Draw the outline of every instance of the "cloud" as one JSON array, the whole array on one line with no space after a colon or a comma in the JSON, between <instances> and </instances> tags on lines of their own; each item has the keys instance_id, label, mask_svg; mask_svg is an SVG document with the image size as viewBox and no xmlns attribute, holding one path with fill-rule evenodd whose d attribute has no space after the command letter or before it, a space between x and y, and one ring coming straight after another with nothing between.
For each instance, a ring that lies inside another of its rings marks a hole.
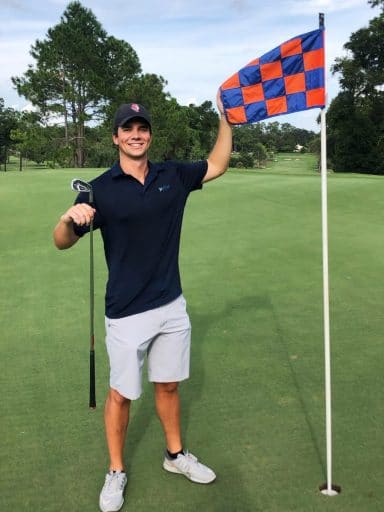
<instances>
[{"instance_id":1,"label":"cloud","mask_svg":"<svg viewBox=\"0 0 384 512\"><path fill-rule=\"evenodd\" d=\"M24 2L21 0L3 0L2 3L2 9L6 9L23 10L25 9L25 2Z\"/></svg>"},{"instance_id":2,"label":"cloud","mask_svg":"<svg viewBox=\"0 0 384 512\"><path fill-rule=\"evenodd\" d=\"M345 10L363 6L367 7L367 0L284 0L284 4L286 4L286 8L294 14L313 14L317 12L327 12L327 13Z\"/></svg>"},{"instance_id":3,"label":"cloud","mask_svg":"<svg viewBox=\"0 0 384 512\"><path fill-rule=\"evenodd\" d=\"M81 0L83 6L90 9L108 33L131 44L138 55L144 72L153 73L163 76L168 82L167 90L182 103L187 103L191 100L198 104L206 100L215 101L216 90L225 79L250 61L296 35L312 30L318 26L318 12L325 12L327 60L329 67L337 56L342 56L342 45L349 40L350 34L375 15L365 0L276 0L271 3L252 0L175 0L141 0L139 12L125 0ZM26 0L0 0L2 4L2 23L0 35L0 95L7 102L15 103L16 94L9 76L19 76L26 71L29 63L34 63L29 53L32 44L38 39L45 39L47 30L58 22L70 0L51 0L31 2ZM330 96L337 94L337 78L329 75L327 80ZM316 113L310 110L308 115L300 114L300 120L316 119Z\"/></svg>"},{"instance_id":4,"label":"cloud","mask_svg":"<svg viewBox=\"0 0 384 512\"><path fill-rule=\"evenodd\" d=\"M20 36L23 38L29 37L30 46L37 38L41 38L43 34L47 31L50 26L52 26L52 22L46 19L31 20L25 19L11 19L2 24L1 39L8 40L13 40L19 38Z\"/></svg>"},{"instance_id":5,"label":"cloud","mask_svg":"<svg viewBox=\"0 0 384 512\"><path fill-rule=\"evenodd\" d=\"M250 6L249 7L249 2L246 0L231 0L230 4L233 9L242 13L247 10Z\"/></svg>"},{"instance_id":6,"label":"cloud","mask_svg":"<svg viewBox=\"0 0 384 512\"><path fill-rule=\"evenodd\" d=\"M33 105L31 104L33 103L28 102L25 106L20 109L24 112L37 112L38 110L38 108Z\"/></svg>"}]
</instances>

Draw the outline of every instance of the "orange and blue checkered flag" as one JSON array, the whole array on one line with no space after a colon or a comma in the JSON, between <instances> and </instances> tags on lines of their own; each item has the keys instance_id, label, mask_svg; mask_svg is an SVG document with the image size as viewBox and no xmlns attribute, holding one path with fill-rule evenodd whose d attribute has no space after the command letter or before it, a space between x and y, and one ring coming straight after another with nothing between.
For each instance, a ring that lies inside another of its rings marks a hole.
<instances>
[{"instance_id":1,"label":"orange and blue checkered flag","mask_svg":"<svg viewBox=\"0 0 384 512\"><path fill-rule=\"evenodd\" d=\"M313 108L321 108L325 106L324 28L316 30L297 36L281 44L261 57L250 62L224 82L220 88L220 95L228 122L237 125L254 123L270 117L292 113Z\"/></svg>"}]
</instances>

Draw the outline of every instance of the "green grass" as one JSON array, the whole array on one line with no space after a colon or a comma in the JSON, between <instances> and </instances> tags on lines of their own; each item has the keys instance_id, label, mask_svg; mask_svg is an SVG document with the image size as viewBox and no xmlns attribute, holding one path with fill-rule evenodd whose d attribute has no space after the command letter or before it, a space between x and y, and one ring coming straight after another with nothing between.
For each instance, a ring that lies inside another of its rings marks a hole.
<instances>
[{"instance_id":1,"label":"green grass","mask_svg":"<svg viewBox=\"0 0 384 512\"><path fill-rule=\"evenodd\" d=\"M280 155L270 168L260 171L233 170L190 197L185 215L181 254L181 271L193 327L192 378L181 386L184 436L188 447L216 470L219 479L211 486L199 486L161 470L163 439L154 411L151 385L145 382L143 397L133 405L126 454L129 479L123 511L292 512L381 512L384 508L382 485L384 477L382 388L383 274L384 240L382 218L383 178L374 176L332 174L328 177L331 333L332 353L334 482L342 486L342 493L336 498L323 497L317 489L325 480L324 381L323 358L320 181L311 155ZM1 255L1 382L2 396L0 452L0 510L30 512L95 511L107 461L102 419L102 405L108 385L108 370L104 344L103 299L106 274L100 237L95 235L96 267L96 349L98 409L88 411L88 243L84 240L69 251L57 251L52 245L52 230L60 213L74 200L68 184L73 177L89 179L101 171L68 169L0 173Z\"/></svg>"}]
</instances>

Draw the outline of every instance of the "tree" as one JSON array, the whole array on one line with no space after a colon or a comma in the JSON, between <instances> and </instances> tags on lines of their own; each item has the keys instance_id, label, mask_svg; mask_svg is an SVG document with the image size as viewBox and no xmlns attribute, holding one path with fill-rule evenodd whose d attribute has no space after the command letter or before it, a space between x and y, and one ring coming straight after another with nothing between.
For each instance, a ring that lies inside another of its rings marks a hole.
<instances>
[{"instance_id":1,"label":"tree","mask_svg":"<svg viewBox=\"0 0 384 512\"><path fill-rule=\"evenodd\" d=\"M0 98L0 164L3 163L5 172L7 169L7 164L9 152L10 149L14 143L11 136L13 130L17 128L19 116L18 112L11 108L6 108L4 102L3 98Z\"/></svg>"},{"instance_id":2,"label":"tree","mask_svg":"<svg viewBox=\"0 0 384 512\"><path fill-rule=\"evenodd\" d=\"M19 94L24 96L36 106L50 123L55 122L64 125L65 146L72 148L74 165L82 167L85 161L85 124L91 120L100 120L105 114L106 107L114 96L127 89L130 80L139 74L141 67L137 54L127 42L108 36L90 9L83 7L80 2L75 1L68 4L59 24L48 30L46 40L37 40L30 51L36 62L35 68L31 65L22 77L13 77L12 80Z\"/></svg>"},{"instance_id":3,"label":"tree","mask_svg":"<svg viewBox=\"0 0 384 512\"><path fill-rule=\"evenodd\" d=\"M193 154L193 158L206 158L212 148L216 138L219 119L211 101L205 101L199 106L192 104L185 108L187 112L189 127L195 135L192 139L190 146L191 153Z\"/></svg>"},{"instance_id":4,"label":"tree","mask_svg":"<svg viewBox=\"0 0 384 512\"><path fill-rule=\"evenodd\" d=\"M268 151L266 147L260 142L258 142L255 147L253 154L255 163L258 168L264 167L268 158Z\"/></svg>"},{"instance_id":5,"label":"tree","mask_svg":"<svg viewBox=\"0 0 384 512\"><path fill-rule=\"evenodd\" d=\"M250 152L255 153L258 142L263 144L267 149L270 154L276 151L284 152L292 152L297 144L304 146L308 146L309 142L317 135L314 132L297 128L287 123L280 124L276 121L268 123L260 123L249 125L238 126L234 128L234 150L240 152Z\"/></svg>"},{"instance_id":6,"label":"tree","mask_svg":"<svg viewBox=\"0 0 384 512\"><path fill-rule=\"evenodd\" d=\"M331 103L327 116L328 138L329 145L328 152L334 171L375 173L384 174L383 152L384 126L384 11L379 16L369 21L369 26L352 33L350 39L344 46L349 52L348 56L336 59L332 71L340 75L341 92ZM384 2L369 2L372 4L384 6Z\"/></svg>"},{"instance_id":7,"label":"tree","mask_svg":"<svg viewBox=\"0 0 384 512\"><path fill-rule=\"evenodd\" d=\"M333 73L341 73L340 82L343 89L351 91L357 96L369 95L384 83L384 13L377 17L371 20L368 27L360 29L352 34L348 42L344 46L351 56L341 58L337 58L333 67Z\"/></svg>"},{"instance_id":8,"label":"tree","mask_svg":"<svg viewBox=\"0 0 384 512\"><path fill-rule=\"evenodd\" d=\"M22 171L23 154L23 150L28 139L27 140L27 135L25 131L24 131L19 128L18 128L11 130L11 132L10 137L14 144L14 148L19 152L19 171Z\"/></svg>"},{"instance_id":9,"label":"tree","mask_svg":"<svg viewBox=\"0 0 384 512\"><path fill-rule=\"evenodd\" d=\"M52 160L52 154L59 152L60 144L58 140L53 141L49 136L54 129L53 127L43 128L39 114L35 112L24 112L20 114L18 126L11 131L11 138L13 142L13 147L19 154L19 170L22 170L23 157L38 163L42 163L48 160Z\"/></svg>"},{"instance_id":10,"label":"tree","mask_svg":"<svg viewBox=\"0 0 384 512\"><path fill-rule=\"evenodd\" d=\"M384 8L384 0L368 0L368 4L372 5L371 6L371 7L382 6L383 10Z\"/></svg>"},{"instance_id":11,"label":"tree","mask_svg":"<svg viewBox=\"0 0 384 512\"><path fill-rule=\"evenodd\" d=\"M170 94L163 90L167 84L164 78L155 74L148 73L133 77L126 89L123 89L115 95L114 100L107 108L107 119L104 125L110 136L112 129L112 124L111 120L116 109L121 103L137 102L143 105L151 112L152 122L152 126L155 136L151 145L149 155L152 160L158 160L180 158L187 158L190 145L190 139L191 135L188 123L188 117L185 111Z\"/></svg>"},{"instance_id":12,"label":"tree","mask_svg":"<svg viewBox=\"0 0 384 512\"><path fill-rule=\"evenodd\" d=\"M254 158L252 153L244 152L240 152L238 153L232 154L230 159L229 166L233 168L238 168L253 169L254 167Z\"/></svg>"},{"instance_id":13,"label":"tree","mask_svg":"<svg viewBox=\"0 0 384 512\"><path fill-rule=\"evenodd\" d=\"M99 126L86 128L87 145L85 157L87 166L92 167L106 168L111 167L118 157L117 147L113 143L111 133L112 135L112 129L108 126L99 125Z\"/></svg>"},{"instance_id":14,"label":"tree","mask_svg":"<svg viewBox=\"0 0 384 512\"><path fill-rule=\"evenodd\" d=\"M233 131L234 149L237 152L253 152L257 143L260 142L263 136L264 125L261 122L256 124L246 125L234 127Z\"/></svg>"},{"instance_id":15,"label":"tree","mask_svg":"<svg viewBox=\"0 0 384 512\"><path fill-rule=\"evenodd\" d=\"M320 170L321 147L321 138L320 136L316 136L309 142L308 147L308 151L318 157L318 170Z\"/></svg>"}]
</instances>

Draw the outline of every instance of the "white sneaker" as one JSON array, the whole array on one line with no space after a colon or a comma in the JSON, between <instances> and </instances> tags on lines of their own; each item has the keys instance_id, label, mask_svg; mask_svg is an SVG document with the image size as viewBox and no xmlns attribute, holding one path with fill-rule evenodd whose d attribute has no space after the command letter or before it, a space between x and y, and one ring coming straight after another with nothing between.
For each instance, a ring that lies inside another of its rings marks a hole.
<instances>
[{"instance_id":1,"label":"white sneaker","mask_svg":"<svg viewBox=\"0 0 384 512\"><path fill-rule=\"evenodd\" d=\"M166 455L163 464L163 468L168 471L173 473L182 474L195 483L207 484L213 482L216 478L215 473L208 467L199 462L195 456L188 452L184 454L179 454L176 459L171 459Z\"/></svg>"},{"instance_id":2,"label":"white sneaker","mask_svg":"<svg viewBox=\"0 0 384 512\"><path fill-rule=\"evenodd\" d=\"M106 474L105 481L104 485L100 494L99 503L100 510L103 512L116 512L121 509L124 502L123 492L127 482L127 478L125 472L115 472L111 471Z\"/></svg>"}]
</instances>

